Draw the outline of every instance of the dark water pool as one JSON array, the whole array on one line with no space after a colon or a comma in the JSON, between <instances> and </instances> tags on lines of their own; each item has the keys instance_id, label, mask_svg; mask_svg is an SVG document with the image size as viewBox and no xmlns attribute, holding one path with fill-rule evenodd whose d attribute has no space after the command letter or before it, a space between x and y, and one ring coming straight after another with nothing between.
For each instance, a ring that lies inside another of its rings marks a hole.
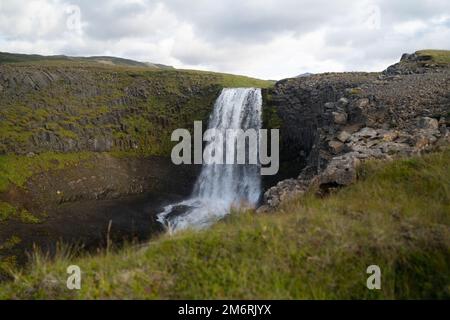
<instances>
[{"instance_id":1,"label":"dark water pool","mask_svg":"<svg viewBox=\"0 0 450 320\"><path fill-rule=\"evenodd\" d=\"M14 236L19 238L20 242L6 253L16 257L20 265L27 262L27 252L31 252L34 244L45 252L54 253L58 242L68 244L82 246L83 250L92 251L103 248L107 245L107 237L113 245L119 246L126 241L144 241L164 231L162 225L156 221L156 214L160 212L163 206L183 198L179 196L170 194L147 194L136 196L131 196L115 200L93 200L62 204L48 212L48 217L38 224L28 224L10 221L7 225L0 225L0 234L2 242Z\"/></svg>"}]
</instances>

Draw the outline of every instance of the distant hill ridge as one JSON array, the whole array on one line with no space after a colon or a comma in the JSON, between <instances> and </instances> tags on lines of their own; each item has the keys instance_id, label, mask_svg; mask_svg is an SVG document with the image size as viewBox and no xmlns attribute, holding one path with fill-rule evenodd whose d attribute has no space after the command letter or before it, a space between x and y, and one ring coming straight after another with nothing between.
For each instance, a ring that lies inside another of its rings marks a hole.
<instances>
[{"instance_id":1,"label":"distant hill ridge","mask_svg":"<svg viewBox=\"0 0 450 320\"><path fill-rule=\"evenodd\" d=\"M65 61L88 62L98 63L110 65L126 66L145 67L160 69L174 69L174 67L162 64L147 62L142 62L134 60L116 57L108 56L99 56L81 57L77 57L62 55L55 55L49 56L34 54L20 54L14 53L0 52L0 64L9 63L34 62L32 61Z\"/></svg>"}]
</instances>

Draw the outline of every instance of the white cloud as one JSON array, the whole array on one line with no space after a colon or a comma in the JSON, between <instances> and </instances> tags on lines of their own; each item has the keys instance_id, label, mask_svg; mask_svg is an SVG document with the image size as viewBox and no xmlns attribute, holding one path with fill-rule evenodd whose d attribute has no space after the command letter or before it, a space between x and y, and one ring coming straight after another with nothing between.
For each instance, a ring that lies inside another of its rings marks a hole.
<instances>
[{"instance_id":1,"label":"white cloud","mask_svg":"<svg viewBox=\"0 0 450 320\"><path fill-rule=\"evenodd\" d=\"M418 20L411 20L413 21L408 21L397 24L393 26L393 31L399 35L410 36L422 31L426 30L428 26L425 22Z\"/></svg>"},{"instance_id":2,"label":"white cloud","mask_svg":"<svg viewBox=\"0 0 450 320\"><path fill-rule=\"evenodd\" d=\"M234 0L223 1L197 0L192 1L176 0L157 1L147 0L113 0L109 1L73 0L18 0L0 2L0 51L49 54L88 55L115 55L139 60L171 64L177 67L204 69L243 74L263 78L278 79L306 72L345 71L372 71L379 70L396 61L403 52L410 52L423 48L437 48L450 49L450 3L446 0L414 1L365 0L357 2L346 0L331 1L319 0ZM72 10L74 5L80 8L79 16Z\"/></svg>"}]
</instances>

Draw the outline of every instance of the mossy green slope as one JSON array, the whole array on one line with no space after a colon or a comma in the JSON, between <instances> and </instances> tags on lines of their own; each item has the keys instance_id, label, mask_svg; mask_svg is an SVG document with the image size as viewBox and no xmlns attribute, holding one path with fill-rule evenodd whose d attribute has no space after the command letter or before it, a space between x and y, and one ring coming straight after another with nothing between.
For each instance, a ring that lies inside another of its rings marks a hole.
<instances>
[{"instance_id":1,"label":"mossy green slope","mask_svg":"<svg viewBox=\"0 0 450 320\"><path fill-rule=\"evenodd\" d=\"M415 53L419 56L430 56L432 61L438 64L442 64L446 65L450 64L450 50L440 50L429 49L425 50L420 50Z\"/></svg>"},{"instance_id":2,"label":"mossy green slope","mask_svg":"<svg viewBox=\"0 0 450 320\"><path fill-rule=\"evenodd\" d=\"M55 151L60 152L99 151L98 141L103 141L104 147L99 147L103 151L129 151L155 155L169 155L171 150L170 134L176 128L191 128L194 120L206 120L222 87L269 87L272 82L234 75L199 71L104 65L90 62L50 60L18 63L0 64L0 93L0 153L18 153Z\"/></svg>"},{"instance_id":3,"label":"mossy green slope","mask_svg":"<svg viewBox=\"0 0 450 320\"><path fill-rule=\"evenodd\" d=\"M192 128L193 120L206 120L222 87L268 87L271 82L236 75L188 70L162 69L147 67L119 59L116 65L107 65L86 59L76 59L60 56L49 57L0 53L0 195L12 187L24 187L27 180L37 173L73 166L92 156L93 152L107 151L120 157L158 155L168 156L174 143L170 141L171 132L177 128ZM5 200L0 207L0 220L6 220L23 211ZM98 149L98 142L104 145Z\"/></svg>"},{"instance_id":4,"label":"mossy green slope","mask_svg":"<svg viewBox=\"0 0 450 320\"><path fill-rule=\"evenodd\" d=\"M324 198L318 198L312 194L292 201L273 214L235 213L211 228L201 232L184 232L171 236L167 235L141 248L131 247L89 256L74 257L70 250L61 250L58 256L52 260L36 253L33 265L21 272L12 272L16 280L0 285L0 298L88 298L158 298L209 299L213 298L262 299L381 299L450 298L450 150L445 150L434 154L388 163L375 162L366 164L360 171L358 183ZM80 265L83 273L81 290L70 291L66 287L66 267L72 264ZM366 286L367 266L377 264L382 272L381 290L368 290Z\"/></svg>"},{"instance_id":5,"label":"mossy green slope","mask_svg":"<svg viewBox=\"0 0 450 320\"><path fill-rule=\"evenodd\" d=\"M236 75L188 70L162 69L134 66L106 65L89 61L64 59L59 56L52 57L6 54L0 53L0 134L0 192L4 191L12 184L20 187L34 174L48 170L76 164L81 158L89 157L91 151L108 151L117 156L158 155L168 156L174 143L170 141L171 132L177 128L192 128L194 120L206 120L222 87L268 87L271 82ZM100 140L104 146L100 148L95 146ZM30 152L39 155L27 157Z\"/></svg>"},{"instance_id":6,"label":"mossy green slope","mask_svg":"<svg viewBox=\"0 0 450 320\"><path fill-rule=\"evenodd\" d=\"M77 164L81 161L91 157L92 153L88 152L68 153L61 153L47 152L32 157L13 155L14 154L0 155L0 192L5 191L12 185L23 187L27 179L37 173L51 170L62 169Z\"/></svg>"}]
</instances>

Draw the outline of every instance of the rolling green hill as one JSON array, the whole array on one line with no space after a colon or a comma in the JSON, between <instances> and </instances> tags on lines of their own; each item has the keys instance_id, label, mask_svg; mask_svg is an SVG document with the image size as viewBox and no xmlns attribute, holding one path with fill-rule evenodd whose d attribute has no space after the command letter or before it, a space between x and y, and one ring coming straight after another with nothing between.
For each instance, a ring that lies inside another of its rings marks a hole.
<instances>
[{"instance_id":1,"label":"rolling green hill","mask_svg":"<svg viewBox=\"0 0 450 320\"><path fill-rule=\"evenodd\" d=\"M63 55L46 56L34 54L33 55L27 54L23 54L0 52L0 64L5 63L16 63L39 62L54 61L67 62L96 63L117 66L139 67L161 69L173 69L173 67L161 64L152 63L148 62L142 62L129 59L107 56L76 57L74 57Z\"/></svg>"}]
</instances>

